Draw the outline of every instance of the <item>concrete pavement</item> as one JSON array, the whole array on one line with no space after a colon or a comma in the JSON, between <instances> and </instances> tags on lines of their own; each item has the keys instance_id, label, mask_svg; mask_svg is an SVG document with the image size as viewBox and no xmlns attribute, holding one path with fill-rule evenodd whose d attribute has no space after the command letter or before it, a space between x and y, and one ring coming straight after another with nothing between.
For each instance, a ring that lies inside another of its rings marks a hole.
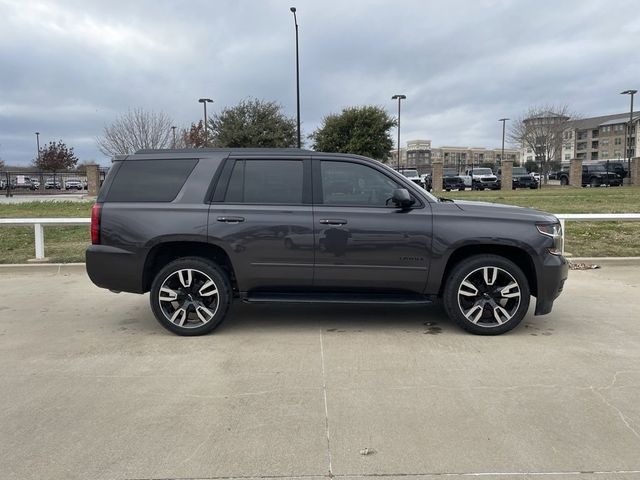
<instances>
[{"instance_id":1,"label":"concrete pavement","mask_svg":"<svg viewBox=\"0 0 640 480\"><path fill-rule=\"evenodd\" d=\"M0 271L0 479L264 478L389 477L443 478L562 479L640 478L640 269L636 266L606 266L599 270L573 271L553 313L544 317L528 316L517 330L499 337L478 337L465 333L448 321L439 308L327 306L314 307L233 305L230 318L214 334L196 338L173 337L156 323L148 307L148 296L115 294L93 287L80 267L48 267Z\"/></svg>"}]
</instances>

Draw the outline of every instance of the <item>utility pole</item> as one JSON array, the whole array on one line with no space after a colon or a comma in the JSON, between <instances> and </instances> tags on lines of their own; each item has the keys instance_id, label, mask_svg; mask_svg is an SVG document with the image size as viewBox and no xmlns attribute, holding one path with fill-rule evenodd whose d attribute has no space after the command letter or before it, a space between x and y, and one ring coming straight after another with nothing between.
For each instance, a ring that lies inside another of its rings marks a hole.
<instances>
[{"instance_id":1,"label":"utility pole","mask_svg":"<svg viewBox=\"0 0 640 480\"><path fill-rule=\"evenodd\" d=\"M631 150L632 146L633 124L633 104L634 96L638 91L634 89L624 91L620 94L626 94L630 95L630 114L628 127L627 131L627 135L625 138L625 147L626 149L625 156L627 156L628 168L629 186L631 183ZM633 181L637 183L638 179L633 179ZM627 141L627 136L628 138L628 144Z\"/></svg>"},{"instance_id":2,"label":"utility pole","mask_svg":"<svg viewBox=\"0 0 640 480\"><path fill-rule=\"evenodd\" d=\"M400 144L401 122L401 100L406 99L406 95L401 94L397 94L392 96L392 100L398 99L398 117L397 140L397 170L400 170L400 154L401 148Z\"/></svg>"},{"instance_id":3,"label":"utility pole","mask_svg":"<svg viewBox=\"0 0 640 480\"><path fill-rule=\"evenodd\" d=\"M197 101L200 103L203 103L204 109L204 121L205 143L205 147L209 146L208 132L207 117L207 106L206 108L207 103L213 103L213 100L208 98L201 98Z\"/></svg>"},{"instance_id":4,"label":"utility pole","mask_svg":"<svg viewBox=\"0 0 640 480\"><path fill-rule=\"evenodd\" d=\"M171 129L172 129L173 139L173 143L172 148L175 149L176 147L176 126L172 126Z\"/></svg>"},{"instance_id":5,"label":"utility pole","mask_svg":"<svg viewBox=\"0 0 640 480\"><path fill-rule=\"evenodd\" d=\"M290 7L290 11L293 13L294 19L295 28L296 48L296 87L297 109L297 146L300 150L301 146L301 138L300 115L300 89L299 66L299 49L298 30L298 26L296 12L296 7Z\"/></svg>"}]
</instances>

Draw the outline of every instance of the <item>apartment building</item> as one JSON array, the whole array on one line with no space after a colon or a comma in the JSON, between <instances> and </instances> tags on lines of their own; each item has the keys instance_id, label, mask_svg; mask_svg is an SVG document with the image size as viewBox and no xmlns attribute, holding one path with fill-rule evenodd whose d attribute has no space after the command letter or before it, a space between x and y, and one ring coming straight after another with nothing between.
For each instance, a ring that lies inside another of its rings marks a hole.
<instances>
[{"instance_id":1,"label":"apartment building","mask_svg":"<svg viewBox=\"0 0 640 480\"><path fill-rule=\"evenodd\" d=\"M422 173L430 173L433 159L443 160L444 167L461 169L472 164L476 166L487 164L497 165L501 162L502 148L489 149L481 147L458 147L454 146L432 147L430 140L409 140L406 147L400 149L400 168L416 168ZM520 156L520 149L505 148L505 157L519 164ZM389 163L392 167L397 168L397 150L392 150L390 154L390 159Z\"/></svg>"},{"instance_id":2,"label":"apartment building","mask_svg":"<svg viewBox=\"0 0 640 480\"><path fill-rule=\"evenodd\" d=\"M625 147L629 134L627 130L629 119L629 112L617 114L595 117L572 121L568 122L568 128L563 132L562 161L566 162L574 158L581 159L585 161L606 160L624 160L630 152L633 158L640 149L636 133L640 122L640 115L634 115L630 144L626 153Z\"/></svg>"}]
</instances>

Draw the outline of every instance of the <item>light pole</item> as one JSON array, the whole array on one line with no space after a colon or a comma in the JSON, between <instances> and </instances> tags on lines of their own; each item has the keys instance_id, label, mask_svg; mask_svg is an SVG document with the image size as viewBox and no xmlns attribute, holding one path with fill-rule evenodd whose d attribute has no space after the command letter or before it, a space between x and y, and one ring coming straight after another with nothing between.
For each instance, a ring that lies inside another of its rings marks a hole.
<instances>
[{"instance_id":1,"label":"light pole","mask_svg":"<svg viewBox=\"0 0 640 480\"><path fill-rule=\"evenodd\" d=\"M633 122L633 102L634 96L638 91L634 89L624 91L620 93L630 95L630 115L628 127L628 145L627 142L627 138L625 138L625 146L627 150L625 153L627 157L628 166L628 170L629 184L631 184L631 149ZM634 182L637 182L637 179L634 179Z\"/></svg>"},{"instance_id":2,"label":"light pole","mask_svg":"<svg viewBox=\"0 0 640 480\"><path fill-rule=\"evenodd\" d=\"M173 139L173 143L172 148L176 149L176 126L172 126L171 129L172 129Z\"/></svg>"},{"instance_id":3,"label":"light pole","mask_svg":"<svg viewBox=\"0 0 640 480\"><path fill-rule=\"evenodd\" d=\"M508 118L502 118L497 121L502 122L502 140L501 157L500 164L501 162L501 165L504 160L504 156L505 136L505 129L506 121L510 120Z\"/></svg>"},{"instance_id":4,"label":"light pole","mask_svg":"<svg viewBox=\"0 0 640 480\"><path fill-rule=\"evenodd\" d=\"M296 89L297 111L297 147L301 149L301 141L300 118L300 91L299 68L299 51L298 30L298 26L296 12L296 7L290 7L290 10L293 14L295 27L296 49Z\"/></svg>"},{"instance_id":5,"label":"light pole","mask_svg":"<svg viewBox=\"0 0 640 480\"><path fill-rule=\"evenodd\" d=\"M205 142L205 147L208 147L208 135L207 116L207 109L206 104L209 103L213 103L213 100L208 98L199 98L198 102L203 104L204 108L204 120Z\"/></svg>"},{"instance_id":6,"label":"light pole","mask_svg":"<svg viewBox=\"0 0 640 480\"><path fill-rule=\"evenodd\" d=\"M398 100L398 117L397 140L397 169L400 170L400 141L401 123L400 119L401 115L401 100L406 99L406 95L401 94L397 94L392 96L392 100Z\"/></svg>"},{"instance_id":7,"label":"light pole","mask_svg":"<svg viewBox=\"0 0 640 480\"><path fill-rule=\"evenodd\" d=\"M37 160L41 159L40 158L40 149L39 138L40 132L35 132L37 143Z\"/></svg>"}]
</instances>

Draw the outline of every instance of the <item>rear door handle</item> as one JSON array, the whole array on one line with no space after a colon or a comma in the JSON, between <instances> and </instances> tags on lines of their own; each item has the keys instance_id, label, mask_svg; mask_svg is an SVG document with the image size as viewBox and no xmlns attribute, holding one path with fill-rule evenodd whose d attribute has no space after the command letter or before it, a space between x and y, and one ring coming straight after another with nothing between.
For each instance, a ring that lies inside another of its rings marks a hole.
<instances>
[{"instance_id":1,"label":"rear door handle","mask_svg":"<svg viewBox=\"0 0 640 480\"><path fill-rule=\"evenodd\" d=\"M343 219L321 219L319 222L324 225L342 225L347 224L347 220Z\"/></svg>"},{"instance_id":2,"label":"rear door handle","mask_svg":"<svg viewBox=\"0 0 640 480\"><path fill-rule=\"evenodd\" d=\"M245 218L244 217L234 216L219 216L218 218L217 216L217 221L227 223L237 223L244 222Z\"/></svg>"}]
</instances>

